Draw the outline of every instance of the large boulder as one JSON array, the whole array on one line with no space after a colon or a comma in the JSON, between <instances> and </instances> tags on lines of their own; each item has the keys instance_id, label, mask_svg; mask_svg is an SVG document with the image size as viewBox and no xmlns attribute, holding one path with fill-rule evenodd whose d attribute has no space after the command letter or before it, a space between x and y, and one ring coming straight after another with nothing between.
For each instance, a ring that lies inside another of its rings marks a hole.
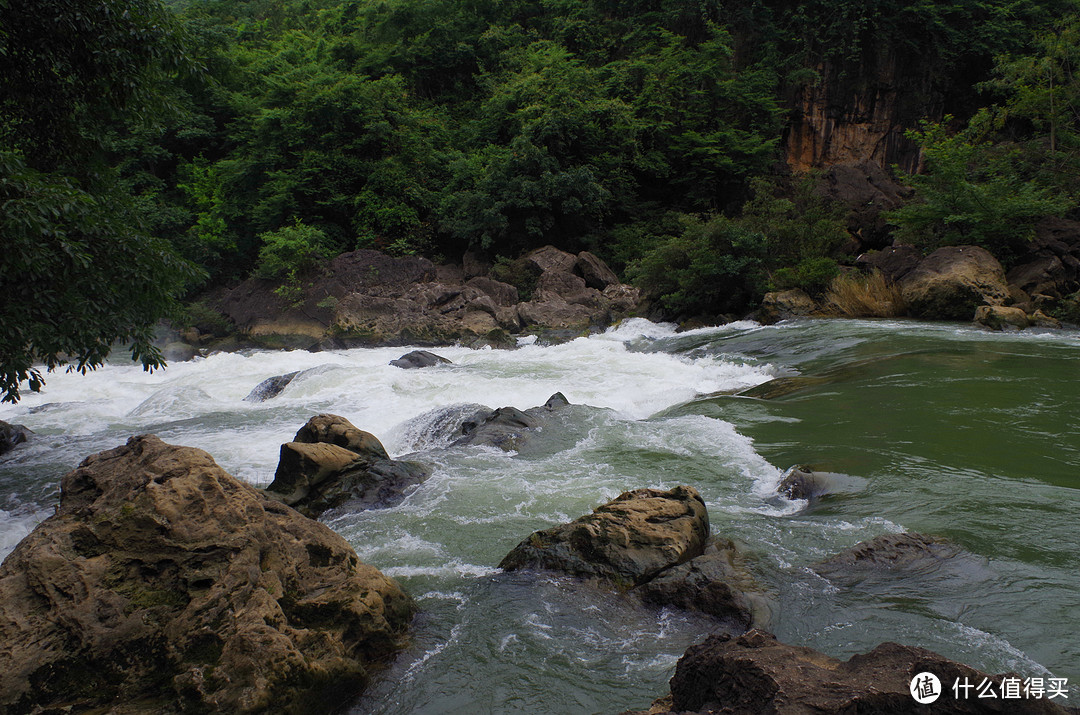
<instances>
[{"instance_id":1,"label":"large boulder","mask_svg":"<svg viewBox=\"0 0 1080 715\"><path fill-rule=\"evenodd\" d=\"M533 250L524 257L525 261L534 265L540 274L545 272L570 273L574 268L577 262L577 257L553 246L549 245Z\"/></svg>"},{"instance_id":2,"label":"large boulder","mask_svg":"<svg viewBox=\"0 0 1080 715\"><path fill-rule=\"evenodd\" d=\"M406 354L397 359L391 361L389 364L403 369L414 369L435 366L441 364L449 364L451 361L443 357L431 352L422 350L417 350Z\"/></svg>"},{"instance_id":3,"label":"large boulder","mask_svg":"<svg viewBox=\"0 0 1080 715\"><path fill-rule=\"evenodd\" d=\"M887 280L894 282L899 282L915 269L919 264L923 257L921 252L912 246L901 245L899 246L888 246L876 251L860 254L856 260L856 266L866 271L871 272L877 269Z\"/></svg>"},{"instance_id":4,"label":"large boulder","mask_svg":"<svg viewBox=\"0 0 1080 715\"><path fill-rule=\"evenodd\" d=\"M554 393L543 406L530 408L524 411L510 406L484 412L480 412L462 423L461 430L462 435L449 446L492 446L509 451L518 449L549 419L569 404L563 393Z\"/></svg>"},{"instance_id":5,"label":"large boulder","mask_svg":"<svg viewBox=\"0 0 1080 715\"><path fill-rule=\"evenodd\" d=\"M16 446L27 441L34 432L22 425L11 424L0 420L0 455L4 454L12 449Z\"/></svg>"},{"instance_id":6,"label":"large boulder","mask_svg":"<svg viewBox=\"0 0 1080 715\"><path fill-rule=\"evenodd\" d=\"M917 317L931 319L971 320L979 305L1001 305L1005 303L1008 293L1004 272L999 262L985 249L975 246L948 246L936 250L921 261L918 266L907 274L901 281L902 296L911 314Z\"/></svg>"},{"instance_id":7,"label":"large boulder","mask_svg":"<svg viewBox=\"0 0 1080 715\"><path fill-rule=\"evenodd\" d=\"M202 450L168 445L153 436L140 436L120 447L90 457L62 480L60 508L17 546L0 568L0 711L13 712L122 711L128 713L224 712L232 713L329 711L360 692L373 672L401 647L415 606L393 581L359 561L345 539L228 475Z\"/></svg>"},{"instance_id":8,"label":"large boulder","mask_svg":"<svg viewBox=\"0 0 1080 715\"><path fill-rule=\"evenodd\" d=\"M583 251L578 254L573 271L577 275L581 276L588 287L602 291L612 285L618 285L620 282L616 274L597 256L587 251Z\"/></svg>"},{"instance_id":9,"label":"large boulder","mask_svg":"<svg viewBox=\"0 0 1080 715\"><path fill-rule=\"evenodd\" d=\"M1066 713L1066 709L1049 699L1001 697L1007 677L1017 689L1022 681L1016 675L989 675L925 649L886 642L867 653L842 661L806 647L786 645L765 631L753 630L736 637L725 634L713 635L684 653L670 682L671 695L656 702L649 715L704 713L737 713L741 715L837 715L853 713L888 713L900 715L927 713ZM921 705L912 695L913 679L924 673L932 673L938 680L938 699L931 705ZM995 699L979 698L976 690L986 679L995 694ZM972 685L966 697L957 698L951 686L956 681Z\"/></svg>"},{"instance_id":10,"label":"large boulder","mask_svg":"<svg viewBox=\"0 0 1080 715\"><path fill-rule=\"evenodd\" d=\"M536 532L520 543L498 565L505 570L531 569L554 570L577 576L599 578L623 589L628 589L652 579L665 570L703 554L709 534L708 515L702 498L693 487L681 486L670 490L642 489L627 492L575 521Z\"/></svg>"},{"instance_id":11,"label":"large boulder","mask_svg":"<svg viewBox=\"0 0 1080 715\"><path fill-rule=\"evenodd\" d=\"M810 315L818 309L817 303L806 293L800 289L792 289L784 291L769 292L763 298L758 317L763 323L770 323L782 320Z\"/></svg>"},{"instance_id":12,"label":"large boulder","mask_svg":"<svg viewBox=\"0 0 1080 715\"><path fill-rule=\"evenodd\" d=\"M317 415L301 428L293 441L282 445L274 480L265 490L268 496L279 500L311 518L317 518L327 510L348 504L358 509L386 508L400 503L409 488L424 481L429 475L427 468L417 463L389 459L381 443L372 435L356 428L344 418L333 415Z\"/></svg>"}]
</instances>

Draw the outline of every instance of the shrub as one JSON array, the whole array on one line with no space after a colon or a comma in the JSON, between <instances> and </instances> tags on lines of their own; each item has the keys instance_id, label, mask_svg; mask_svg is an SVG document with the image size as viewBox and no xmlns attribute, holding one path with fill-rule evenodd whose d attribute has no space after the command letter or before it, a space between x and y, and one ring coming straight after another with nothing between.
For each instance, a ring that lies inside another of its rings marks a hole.
<instances>
[{"instance_id":1,"label":"shrub","mask_svg":"<svg viewBox=\"0 0 1080 715\"><path fill-rule=\"evenodd\" d=\"M684 230L680 235L666 238L628 267L628 276L650 297L658 301L663 308L676 316L684 317L702 313L730 312L746 308L761 297L768 254L768 241L765 236L722 216L715 216L707 219L691 216L682 216Z\"/></svg>"},{"instance_id":2,"label":"shrub","mask_svg":"<svg viewBox=\"0 0 1080 715\"><path fill-rule=\"evenodd\" d=\"M819 295L824 292L838 275L841 270L835 260L827 257L817 257L803 260L793 267L787 267L779 269L772 274L771 281L772 287L777 290L800 289L812 295Z\"/></svg>"},{"instance_id":3,"label":"shrub","mask_svg":"<svg viewBox=\"0 0 1080 715\"><path fill-rule=\"evenodd\" d=\"M851 272L838 275L833 279L825 296L825 311L846 317L897 317L903 315L906 309L899 286L886 279L880 272L876 270L869 274Z\"/></svg>"},{"instance_id":4,"label":"shrub","mask_svg":"<svg viewBox=\"0 0 1080 715\"><path fill-rule=\"evenodd\" d=\"M253 274L260 278L283 281L274 292L292 304L298 303L302 298L301 276L316 266L318 262L330 256L326 234L316 227L306 225L297 219L293 225L259 235L262 245L257 263Z\"/></svg>"}]
</instances>

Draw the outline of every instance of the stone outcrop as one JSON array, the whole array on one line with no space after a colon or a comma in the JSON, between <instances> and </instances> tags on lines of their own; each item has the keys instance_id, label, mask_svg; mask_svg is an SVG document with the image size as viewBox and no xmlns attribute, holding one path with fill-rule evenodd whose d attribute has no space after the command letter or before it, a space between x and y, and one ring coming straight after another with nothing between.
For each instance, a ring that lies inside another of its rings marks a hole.
<instances>
[{"instance_id":1,"label":"stone outcrop","mask_svg":"<svg viewBox=\"0 0 1080 715\"><path fill-rule=\"evenodd\" d=\"M465 446L492 446L509 451L518 449L547 421L556 416L558 412L570 404L561 393L554 393L544 405L522 410L510 406L484 412L479 412L471 418L464 421L461 427L461 436L451 443L450 447Z\"/></svg>"},{"instance_id":2,"label":"stone outcrop","mask_svg":"<svg viewBox=\"0 0 1080 715\"><path fill-rule=\"evenodd\" d=\"M233 713L330 711L362 690L373 671L400 649L415 606L393 581L359 561L345 539L228 475L202 450L168 445L154 436L141 436L123 446L90 457L63 479L59 510L22 541L0 567L0 710L11 712L121 711L130 713L229 712Z\"/></svg>"},{"instance_id":3,"label":"stone outcrop","mask_svg":"<svg viewBox=\"0 0 1080 715\"><path fill-rule=\"evenodd\" d=\"M954 714L999 712L1004 713L1064 713L1068 711L1052 700L1034 698L1001 700L1004 678L1017 676L989 675L925 649L885 642L869 652L841 661L809 648L784 644L765 631L753 630L735 637L726 634L712 635L701 643L690 647L679 661L670 683L670 695L657 701L647 714L736 713L743 715L780 715L872 713L916 714L929 712ZM921 705L911 696L911 682L916 676L929 671L940 680L939 697L932 705ZM974 688L967 698L957 698L951 687L954 682L965 679L976 688L987 678L998 698L978 698Z\"/></svg>"},{"instance_id":4,"label":"stone outcrop","mask_svg":"<svg viewBox=\"0 0 1080 715\"><path fill-rule=\"evenodd\" d=\"M251 402L261 402L277 396L289 385L296 376L300 374L299 370L285 374L271 377L261 382L254 388L249 393L244 399L244 401Z\"/></svg>"},{"instance_id":5,"label":"stone outcrop","mask_svg":"<svg viewBox=\"0 0 1080 715\"><path fill-rule=\"evenodd\" d=\"M1004 272L999 262L984 248L973 246L950 246L936 250L921 261L918 266L907 274L900 282L903 298L912 316L931 319L971 320L979 305L1004 305L1008 295Z\"/></svg>"},{"instance_id":6,"label":"stone outcrop","mask_svg":"<svg viewBox=\"0 0 1080 715\"><path fill-rule=\"evenodd\" d=\"M801 289L792 289L784 291L767 293L763 298L758 318L761 323L771 323L781 320L807 316L816 311L819 307L814 300Z\"/></svg>"},{"instance_id":7,"label":"stone outcrop","mask_svg":"<svg viewBox=\"0 0 1080 715\"><path fill-rule=\"evenodd\" d=\"M692 487L682 486L670 490L640 489L627 492L573 522L535 532L513 549L498 566L506 570L549 570L598 581L634 595L651 604L700 611L718 619L728 628L740 633L752 624L755 607L740 586L749 581L734 568L734 545L730 542L710 539L708 514L700 495Z\"/></svg>"},{"instance_id":8,"label":"stone outcrop","mask_svg":"<svg viewBox=\"0 0 1080 715\"><path fill-rule=\"evenodd\" d=\"M274 293L275 283L252 278L233 288L218 288L205 301L246 337L265 347L335 348L362 345L442 345L488 338L496 331L520 332L524 327L584 330L594 325L606 325L636 309L641 296L635 288L619 283L614 273L596 256L584 251L576 256L549 245L530 253L514 262L515 270L504 276L476 255L468 254L467 267L455 265L437 266L423 257L393 257L368 249L341 254L305 277L301 303L290 306ZM498 280L496 276L521 278L522 287ZM506 340L489 340L488 345L506 345Z\"/></svg>"},{"instance_id":9,"label":"stone outcrop","mask_svg":"<svg viewBox=\"0 0 1080 715\"><path fill-rule=\"evenodd\" d=\"M340 416L323 414L314 417L298 431L293 441L282 445L274 480L266 489L267 496L279 500L311 518L316 518L327 510L348 504L358 509L385 508L400 503L408 489L429 477L428 469L418 463L390 459L382 445L373 435L358 429Z\"/></svg>"},{"instance_id":10,"label":"stone outcrop","mask_svg":"<svg viewBox=\"0 0 1080 715\"><path fill-rule=\"evenodd\" d=\"M24 426L12 424L0 420L0 455L4 454L8 452L18 445L27 441L33 433L33 432Z\"/></svg>"},{"instance_id":11,"label":"stone outcrop","mask_svg":"<svg viewBox=\"0 0 1080 715\"><path fill-rule=\"evenodd\" d=\"M892 282L900 282L919 265L923 257L920 251L912 246L901 245L884 247L880 250L861 254L856 260L856 266L868 272L877 270L887 279Z\"/></svg>"},{"instance_id":12,"label":"stone outcrop","mask_svg":"<svg viewBox=\"0 0 1080 715\"><path fill-rule=\"evenodd\" d=\"M408 353L392 361L388 364L404 369L415 369L434 366L441 364L450 364L451 361L443 357L428 351L419 350Z\"/></svg>"},{"instance_id":13,"label":"stone outcrop","mask_svg":"<svg viewBox=\"0 0 1080 715\"><path fill-rule=\"evenodd\" d=\"M797 464L786 472L778 486L778 492L789 499L813 501L828 493L828 486L821 473L816 473L808 467Z\"/></svg>"}]
</instances>

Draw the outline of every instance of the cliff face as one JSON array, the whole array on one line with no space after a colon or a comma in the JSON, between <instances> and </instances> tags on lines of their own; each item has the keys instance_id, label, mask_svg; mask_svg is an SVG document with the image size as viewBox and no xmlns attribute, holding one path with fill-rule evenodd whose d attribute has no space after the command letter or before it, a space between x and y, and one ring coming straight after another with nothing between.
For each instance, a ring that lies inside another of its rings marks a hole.
<instances>
[{"instance_id":1,"label":"cliff face","mask_svg":"<svg viewBox=\"0 0 1080 715\"><path fill-rule=\"evenodd\" d=\"M785 137L786 159L792 170L799 171L842 164L872 163L886 168L895 164L905 171L915 171L919 165L920 152L914 142L904 136L905 131L918 126L920 119L941 120L945 111L944 92L937 87L927 71L897 57L895 53L887 50L856 68L853 63L841 66L828 61L815 68L821 80L794 90L792 97L793 118Z\"/></svg>"}]
</instances>

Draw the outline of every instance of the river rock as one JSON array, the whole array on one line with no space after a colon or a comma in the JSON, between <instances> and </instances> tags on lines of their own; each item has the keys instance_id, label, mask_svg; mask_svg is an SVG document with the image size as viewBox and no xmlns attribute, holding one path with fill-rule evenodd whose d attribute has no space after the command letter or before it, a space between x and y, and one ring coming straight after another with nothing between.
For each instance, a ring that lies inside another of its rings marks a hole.
<instances>
[{"instance_id":1,"label":"river rock","mask_svg":"<svg viewBox=\"0 0 1080 715\"><path fill-rule=\"evenodd\" d=\"M421 350L417 350L406 354L397 359L390 362L389 364L404 369L414 369L434 366L440 364L451 364L451 361L443 357L428 351Z\"/></svg>"},{"instance_id":2,"label":"river rock","mask_svg":"<svg viewBox=\"0 0 1080 715\"><path fill-rule=\"evenodd\" d=\"M912 572L937 570L940 563L963 553L959 547L943 540L921 534L904 532L899 534L885 534L860 543L833 556L815 566L815 570L826 575L849 575L870 571L895 571Z\"/></svg>"},{"instance_id":3,"label":"river rock","mask_svg":"<svg viewBox=\"0 0 1080 715\"><path fill-rule=\"evenodd\" d=\"M4 454L12 450L16 446L27 441L34 433L23 425L11 424L0 420L0 455Z\"/></svg>"},{"instance_id":4,"label":"river rock","mask_svg":"<svg viewBox=\"0 0 1080 715\"><path fill-rule=\"evenodd\" d=\"M462 436L451 443L450 447L465 446L492 446L509 451L519 449L533 432L556 412L569 405L563 393L554 393L543 406L535 407L523 411L510 406L476 414L473 418L464 421L461 428Z\"/></svg>"},{"instance_id":5,"label":"river rock","mask_svg":"<svg viewBox=\"0 0 1080 715\"><path fill-rule=\"evenodd\" d=\"M275 376L268 378L255 386L243 400L250 402L261 402L273 398L282 392L301 371L295 371L283 375Z\"/></svg>"},{"instance_id":6,"label":"river rock","mask_svg":"<svg viewBox=\"0 0 1080 715\"><path fill-rule=\"evenodd\" d=\"M1013 307L984 305L977 307L974 318L975 323L995 330L1016 329L1024 329L1030 325L1030 321L1027 315L1021 308Z\"/></svg>"},{"instance_id":7,"label":"river rock","mask_svg":"<svg viewBox=\"0 0 1080 715\"><path fill-rule=\"evenodd\" d=\"M550 292L529 302L518 303L517 309L521 324L533 328L541 327L558 330L574 329L583 330L594 322L594 312L584 305L569 303L563 298Z\"/></svg>"},{"instance_id":8,"label":"river rock","mask_svg":"<svg viewBox=\"0 0 1080 715\"><path fill-rule=\"evenodd\" d=\"M429 475L427 468L417 463L389 459L384 448L375 437L356 428L344 418L332 415L319 415L308 422L297 434L295 441L282 445L274 481L265 489L268 496L279 500L311 518L316 518L326 511L348 503L357 509L387 508L401 502L407 489L425 480Z\"/></svg>"},{"instance_id":9,"label":"river rock","mask_svg":"<svg viewBox=\"0 0 1080 715\"><path fill-rule=\"evenodd\" d=\"M901 282L902 295L911 314L916 317L933 319L970 320L979 305L1003 305L1008 296L1007 285L1001 265L987 250L976 246L948 246L936 250L921 261L917 267L905 276Z\"/></svg>"},{"instance_id":10,"label":"river rock","mask_svg":"<svg viewBox=\"0 0 1080 715\"><path fill-rule=\"evenodd\" d=\"M345 539L228 475L202 450L168 445L153 436L140 436L121 447L91 456L62 480L59 510L24 539L0 568L0 711L13 712L121 711L127 713L220 712L238 713L331 711L357 694L375 671L401 647L415 606L393 581L359 561Z\"/></svg>"},{"instance_id":11,"label":"river rock","mask_svg":"<svg viewBox=\"0 0 1080 715\"><path fill-rule=\"evenodd\" d=\"M624 493L612 501L597 508L591 513L572 522L536 532L523 541L502 560L498 567L507 570L529 569L554 570L577 576L599 578L621 589L629 589L651 579L666 569L702 555L709 533L708 515L702 498L693 487L681 486L670 490L640 489Z\"/></svg>"},{"instance_id":12,"label":"river rock","mask_svg":"<svg viewBox=\"0 0 1080 715\"><path fill-rule=\"evenodd\" d=\"M816 473L808 467L797 465L787 471L778 486L778 492L789 499L812 501L827 493L828 489L826 482L819 473Z\"/></svg>"},{"instance_id":13,"label":"river rock","mask_svg":"<svg viewBox=\"0 0 1080 715\"><path fill-rule=\"evenodd\" d=\"M373 435L357 428L345 418L330 414L319 414L309 420L294 436L293 443L326 443L338 446L370 460L389 459L389 455L379 440Z\"/></svg>"},{"instance_id":14,"label":"river rock","mask_svg":"<svg viewBox=\"0 0 1080 715\"><path fill-rule=\"evenodd\" d=\"M810 648L785 644L763 630L752 630L736 637L726 634L711 635L701 643L690 647L679 661L670 683L671 695L656 702L649 715L732 713L743 715L846 715L850 713L890 713L900 715L927 713L1066 713L1066 709L1049 699L1000 699L1004 675L989 675L925 649L885 642L867 653L842 661ZM935 674L941 682L940 697L932 706L917 704L910 691L912 680L924 671ZM964 678L976 688L986 679L992 682L998 699L979 698L974 687L967 698L956 698L951 685Z\"/></svg>"},{"instance_id":15,"label":"river rock","mask_svg":"<svg viewBox=\"0 0 1080 715\"><path fill-rule=\"evenodd\" d=\"M732 631L741 633L747 630L754 620L754 607L750 599L738 584L746 579L738 572L734 563L735 545L730 541L713 539L702 554L685 563L670 567L631 591L641 597L647 603L703 612L723 621Z\"/></svg>"}]
</instances>

